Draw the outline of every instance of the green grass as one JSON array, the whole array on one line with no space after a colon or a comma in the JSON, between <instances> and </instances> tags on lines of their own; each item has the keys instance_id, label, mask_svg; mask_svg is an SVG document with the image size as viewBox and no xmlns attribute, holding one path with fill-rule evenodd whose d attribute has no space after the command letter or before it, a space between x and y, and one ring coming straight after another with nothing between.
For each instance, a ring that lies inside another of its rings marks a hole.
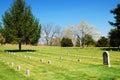
<instances>
[{"instance_id":1,"label":"green grass","mask_svg":"<svg viewBox=\"0 0 120 80\"><path fill-rule=\"evenodd\" d=\"M118 51L109 51L110 55L110 56L111 67L109 67L103 66L102 56L103 50L99 48L93 48L91 47L83 49L79 48L72 47L70 48L52 47L40 46L23 46L21 47L25 50L29 49L31 50L35 50L35 52L3 52L6 50L15 50L19 47L17 46L12 46L8 45L10 46L0 46L0 80L41 80L120 80L120 52ZM28 69L30 70L30 74L28 77L26 74L26 70ZM17 71L17 66L19 65L21 66L21 70L19 71ZM47 64L48 60L52 61L51 62L51 64ZM11 63L14 62L14 67L11 67ZM40 59L42 59L45 61L41 62L40 63ZM80 58L81 62L76 61ZM31 56L31 59L28 59L29 56ZM60 56L62 56L62 59L60 59ZM26 59L25 57L26 55Z\"/></svg>"}]
</instances>

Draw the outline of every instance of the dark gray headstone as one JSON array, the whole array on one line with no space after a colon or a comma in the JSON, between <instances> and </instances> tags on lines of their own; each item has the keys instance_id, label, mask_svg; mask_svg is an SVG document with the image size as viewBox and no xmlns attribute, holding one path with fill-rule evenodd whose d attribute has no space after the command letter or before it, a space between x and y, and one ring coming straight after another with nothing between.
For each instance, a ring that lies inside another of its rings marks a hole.
<instances>
[{"instance_id":1,"label":"dark gray headstone","mask_svg":"<svg viewBox=\"0 0 120 80\"><path fill-rule=\"evenodd\" d=\"M109 67L110 67L110 61L109 54L106 50L104 53L103 51L103 65L105 65Z\"/></svg>"}]
</instances>

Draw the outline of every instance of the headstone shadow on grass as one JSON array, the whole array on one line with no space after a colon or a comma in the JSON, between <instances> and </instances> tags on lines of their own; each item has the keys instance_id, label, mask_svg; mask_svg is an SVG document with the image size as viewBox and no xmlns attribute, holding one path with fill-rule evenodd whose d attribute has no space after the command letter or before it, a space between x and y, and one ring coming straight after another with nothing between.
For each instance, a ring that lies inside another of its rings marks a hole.
<instances>
[{"instance_id":1,"label":"headstone shadow on grass","mask_svg":"<svg viewBox=\"0 0 120 80\"><path fill-rule=\"evenodd\" d=\"M36 52L36 50L3 50L6 52Z\"/></svg>"}]
</instances>

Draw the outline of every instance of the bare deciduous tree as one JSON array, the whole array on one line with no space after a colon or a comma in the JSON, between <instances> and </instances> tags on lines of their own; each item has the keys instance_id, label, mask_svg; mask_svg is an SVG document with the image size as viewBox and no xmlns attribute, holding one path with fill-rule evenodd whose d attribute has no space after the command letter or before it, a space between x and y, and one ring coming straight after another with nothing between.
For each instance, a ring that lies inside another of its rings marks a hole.
<instances>
[{"instance_id":1,"label":"bare deciduous tree","mask_svg":"<svg viewBox=\"0 0 120 80\"><path fill-rule=\"evenodd\" d=\"M97 35L98 37L99 33L97 30L95 30L94 26L91 25L83 21L79 24L75 25L70 25L69 28L75 36L79 36L79 37L81 40L80 39L82 47L84 48L85 40L84 39L85 35L89 35L96 36Z\"/></svg>"},{"instance_id":2,"label":"bare deciduous tree","mask_svg":"<svg viewBox=\"0 0 120 80\"><path fill-rule=\"evenodd\" d=\"M72 30L71 31L71 27L69 25L68 27L63 29L62 34L62 39L63 37L71 39L73 43L74 46L75 44L76 39L75 41L75 39L76 37Z\"/></svg>"},{"instance_id":3,"label":"bare deciduous tree","mask_svg":"<svg viewBox=\"0 0 120 80\"><path fill-rule=\"evenodd\" d=\"M49 46L53 45L55 37L56 38L60 38L61 34L61 28L57 25L49 24L45 24L47 25L43 25L43 29L42 29L45 41L46 41L46 45L51 45Z\"/></svg>"}]
</instances>

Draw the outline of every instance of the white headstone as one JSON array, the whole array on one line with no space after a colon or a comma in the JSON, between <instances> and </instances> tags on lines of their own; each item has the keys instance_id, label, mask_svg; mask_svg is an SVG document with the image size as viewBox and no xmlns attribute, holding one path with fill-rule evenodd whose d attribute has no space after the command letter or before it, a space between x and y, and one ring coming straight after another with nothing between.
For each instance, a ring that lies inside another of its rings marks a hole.
<instances>
[{"instance_id":1,"label":"white headstone","mask_svg":"<svg viewBox=\"0 0 120 80\"><path fill-rule=\"evenodd\" d=\"M20 71L21 68L19 64L17 67L18 72L19 71Z\"/></svg>"},{"instance_id":2,"label":"white headstone","mask_svg":"<svg viewBox=\"0 0 120 80\"><path fill-rule=\"evenodd\" d=\"M26 70L26 75L30 75L30 70Z\"/></svg>"},{"instance_id":3,"label":"white headstone","mask_svg":"<svg viewBox=\"0 0 120 80\"><path fill-rule=\"evenodd\" d=\"M81 59L76 60L79 62L81 62Z\"/></svg>"},{"instance_id":4,"label":"white headstone","mask_svg":"<svg viewBox=\"0 0 120 80\"><path fill-rule=\"evenodd\" d=\"M29 56L28 59L31 59L31 56Z\"/></svg>"},{"instance_id":5,"label":"white headstone","mask_svg":"<svg viewBox=\"0 0 120 80\"><path fill-rule=\"evenodd\" d=\"M60 55L60 59L63 59L62 55L61 57Z\"/></svg>"},{"instance_id":6,"label":"white headstone","mask_svg":"<svg viewBox=\"0 0 120 80\"><path fill-rule=\"evenodd\" d=\"M51 64L51 61L49 59L48 64Z\"/></svg>"},{"instance_id":7,"label":"white headstone","mask_svg":"<svg viewBox=\"0 0 120 80\"><path fill-rule=\"evenodd\" d=\"M40 59L40 62L43 62L43 59Z\"/></svg>"}]
</instances>

